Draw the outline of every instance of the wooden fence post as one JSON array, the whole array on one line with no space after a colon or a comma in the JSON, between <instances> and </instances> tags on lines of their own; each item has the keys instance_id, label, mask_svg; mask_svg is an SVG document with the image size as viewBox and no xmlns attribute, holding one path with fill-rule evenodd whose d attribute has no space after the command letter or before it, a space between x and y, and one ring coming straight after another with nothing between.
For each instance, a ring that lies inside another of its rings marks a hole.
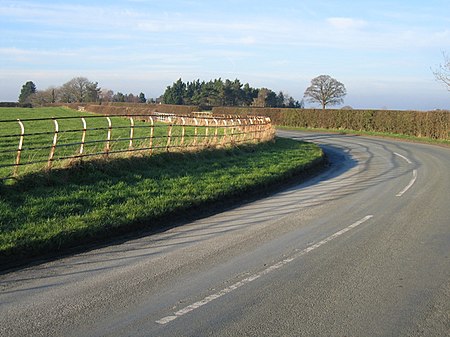
<instances>
[{"instance_id":1,"label":"wooden fence post","mask_svg":"<svg viewBox=\"0 0 450 337\"><path fill-rule=\"evenodd\" d=\"M225 145L226 144L227 130L227 124L226 119L223 119L224 129L224 134L222 140L222 145Z\"/></svg>"},{"instance_id":2,"label":"wooden fence post","mask_svg":"<svg viewBox=\"0 0 450 337\"><path fill-rule=\"evenodd\" d=\"M245 136L245 133L243 136L242 131L242 123L240 118L237 118L238 125L239 125L237 129L238 131L237 142L241 142Z\"/></svg>"},{"instance_id":3,"label":"wooden fence post","mask_svg":"<svg viewBox=\"0 0 450 337\"><path fill-rule=\"evenodd\" d=\"M168 118L169 123L168 130L167 138L166 151L169 152L170 142L171 144L172 129L173 125L172 122L172 118L170 115Z\"/></svg>"},{"instance_id":4,"label":"wooden fence post","mask_svg":"<svg viewBox=\"0 0 450 337\"><path fill-rule=\"evenodd\" d=\"M182 130L181 141L181 145L184 145L185 131L185 126L186 122L184 117L181 117L182 123Z\"/></svg>"},{"instance_id":5,"label":"wooden fence post","mask_svg":"<svg viewBox=\"0 0 450 337\"><path fill-rule=\"evenodd\" d=\"M233 119L230 119L231 125L232 125L231 130L230 143L233 144L235 143L234 137L235 129L235 123Z\"/></svg>"},{"instance_id":6,"label":"wooden fence post","mask_svg":"<svg viewBox=\"0 0 450 337\"><path fill-rule=\"evenodd\" d=\"M80 146L79 155L82 156L84 151L85 140L87 127L86 121L84 117L82 117L81 120L83 125L82 136L81 142Z\"/></svg>"},{"instance_id":7,"label":"wooden fence post","mask_svg":"<svg viewBox=\"0 0 450 337\"><path fill-rule=\"evenodd\" d=\"M129 150L133 149L133 144L134 128L135 124L134 123L133 117L130 116L130 137L129 146Z\"/></svg>"},{"instance_id":8,"label":"wooden fence post","mask_svg":"<svg viewBox=\"0 0 450 337\"><path fill-rule=\"evenodd\" d=\"M25 129L23 123L19 120L21 119L17 119L21 129L21 134L19 140L17 155L15 164L14 168L14 172L13 175L16 176L17 176L18 172L18 168L20 163L22 148L23 150L23 144Z\"/></svg>"},{"instance_id":9,"label":"wooden fence post","mask_svg":"<svg viewBox=\"0 0 450 337\"><path fill-rule=\"evenodd\" d=\"M195 117L194 119L195 124L194 135L194 140L193 144L195 147L197 143L198 133L198 121Z\"/></svg>"},{"instance_id":10,"label":"wooden fence post","mask_svg":"<svg viewBox=\"0 0 450 337\"><path fill-rule=\"evenodd\" d=\"M152 117L151 116L149 117L150 123L150 143L149 141L150 154L152 154L153 150L153 146L154 130L154 122Z\"/></svg>"},{"instance_id":11,"label":"wooden fence post","mask_svg":"<svg viewBox=\"0 0 450 337\"><path fill-rule=\"evenodd\" d=\"M105 153L107 157L109 154L110 149L111 145L110 145L112 129L112 123L110 117L106 117L106 118L108 122L108 129L106 142Z\"/></svg>"},{"instance_id":12,"label":"wooden fence post","mask_svg":"<svg viewBox=\"0 0 450 337\"><path fill-rule=\"evenodd\" d=\"M218 135L218 126L219 124L216 118L213 119L215 123L214 141L214 144L217 145Z\"/></svg>"},{"instance_id":13,"label":"wooden fence post","mask_svg":"<svg viewBox=\"0 0 450 337\"><path fill-rule=\"evenodd\" d=\"M59 127L57 120L54 118L53 117L54 127L55 128L54 135L52 145L49 156L47 165L47 169L50 170L52 166L52 161L53 163L54 156L56 149L58 137Z\"/></svg>"},{"instance_id":14,"label":"wooden fence post","mask_svg":"<svg viewBox=\"0 0 450 337\"><path fill-rule=\"evenodd\" d=\"M209 143L209 138L208 140L209 132L209 127L208 129L209 124L207 119L206 118L204 119L205 123L205 136L204 136L205 138L204 143L207 144Z\"/></svg>"}]
</instances>

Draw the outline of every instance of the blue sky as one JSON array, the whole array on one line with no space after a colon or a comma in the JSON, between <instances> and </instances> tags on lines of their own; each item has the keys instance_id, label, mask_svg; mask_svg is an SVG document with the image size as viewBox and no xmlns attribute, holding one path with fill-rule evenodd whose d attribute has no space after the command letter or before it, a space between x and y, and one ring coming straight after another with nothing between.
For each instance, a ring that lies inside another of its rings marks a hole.
<instances>
[{"instance_id":1,"label":"blue sky","mask_svg":"<svg viewBox=\"0 0 450 337\"><path fill-rule=\"evenodd\" d=\"M448 0L351 1L347 0L247 1L227 0L217 1L177 0L47 1L0 0L0 101L16 101L23 83L31 79L40 89L61 85L77 75L98 82L100 87L122 92L138 94L143 91L148 98L161 96L167 86L181 77L184 81L236 78L255 87L267 87L275 91L283 91L300 100L311 79L322 74L327 74L345 84L348 93L343 104L358 108L419 109L450 109L450 92L435 80L431 70L444 61L443 52L450 53L450 5Z\"/></svg>"}]
</instances>

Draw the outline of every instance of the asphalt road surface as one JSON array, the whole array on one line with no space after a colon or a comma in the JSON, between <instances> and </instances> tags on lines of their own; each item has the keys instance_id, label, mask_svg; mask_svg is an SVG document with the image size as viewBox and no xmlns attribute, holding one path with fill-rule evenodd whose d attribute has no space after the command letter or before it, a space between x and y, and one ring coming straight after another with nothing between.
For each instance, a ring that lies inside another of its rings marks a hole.
<instances>
[{"instance_id":1,"label":"asphalt road surface","mask_svg":"<svg viewBox=\"0 0 450 337\"><path fill-rule=\"evenodd\" d=\"M0 275L0 336L11 336L434 336L450 336L450 148L347 135L318 134L280 131L280 136L318 142L330 159L331 166L318 176L269 197L164 232L21 269Z\"/></svg>"}]
</instances>

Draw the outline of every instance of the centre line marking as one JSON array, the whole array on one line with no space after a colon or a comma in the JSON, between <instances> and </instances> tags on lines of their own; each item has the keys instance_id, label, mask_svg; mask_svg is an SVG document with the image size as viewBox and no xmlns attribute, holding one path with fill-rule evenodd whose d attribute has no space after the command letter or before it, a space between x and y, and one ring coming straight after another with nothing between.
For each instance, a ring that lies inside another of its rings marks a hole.
<instances>
[{"instance_id":1,"label":"centre line marking","mask_svg":"<svg viewBox=\"0 0 450 337\"><path fill-rule=\"evenodd\" d=\"M417 171L415 168L413 171L413 177L412 179L406 187L400 192L395 196L400 197L410 189L416 181L417 179Z\"/></svg>"},{"instance_id":2,"label":"centre line marking","mask_svg":"<svg viewBox=\"0 0 450 337\"><path fill-rule=\"evenodd\" d=\"M406 161L410 164L412 164L412 161L410 160L406 157L396 152L394 152L394 154L400 157Z\"/></svg>"},{"instance_id":3,"label":"centre line marking","mask_svg":"<svg viewBox=\"0 0 450 337\"><path fill-rule=\"evenodd\" d=\"M413 177L407 186L401 191L395 196L400 197L410 189L416 181L417 179L417 171L415 168L413 171ZM412 164L412 161L410 160L406 157L396 152L394 152L394 154L400 157L406 161L407 161L408 164Z\"/></svg>"},{"instance_id":4,"label":"centre line marking","mask_svg":"<svg viewBox=\"0 0 450 337\"><path fill-rule=\"evenodd\" d=\"M229 286L214 294L208 296L203 299L177 311L172 315L164 317L156 321L156 323L163 325L173 321L178 318L199 308L239 288L260 278L261 277L279 269L298 258L310 252L331 241L371 219L374 215L368 215L343 229L320 241L296 253L290 257L282 260L272 265L265 269Z\"/></svg>"}]
</instances>

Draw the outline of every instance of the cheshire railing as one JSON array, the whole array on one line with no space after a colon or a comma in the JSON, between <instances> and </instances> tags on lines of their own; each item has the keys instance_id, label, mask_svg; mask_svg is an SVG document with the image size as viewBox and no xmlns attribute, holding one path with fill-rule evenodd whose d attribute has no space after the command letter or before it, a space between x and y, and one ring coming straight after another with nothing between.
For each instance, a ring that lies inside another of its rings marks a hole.
<instances>
[{"instance_id":1,"label":"cheshire railing","mask_svg":"<svg viewBox=\"0 0 450 337\"><path fill-rule=\"evenodd\" d=\"M27 171L21 167L29 166L31 171L44 168L49 170L59 163L60 167L64 162L92 157L109 157L125 153L145 154L150 155L156 152L181 151L192 151L197 149L230 146L243 143L257 142L272 139L274 134L270 118L249 116L244 117L192 116L181 116L160 113L149 115L122 115L106 116L96 115L8 120L0 120L0 180L17 177L20 171Z\"/></svg>"}]
</instances>

